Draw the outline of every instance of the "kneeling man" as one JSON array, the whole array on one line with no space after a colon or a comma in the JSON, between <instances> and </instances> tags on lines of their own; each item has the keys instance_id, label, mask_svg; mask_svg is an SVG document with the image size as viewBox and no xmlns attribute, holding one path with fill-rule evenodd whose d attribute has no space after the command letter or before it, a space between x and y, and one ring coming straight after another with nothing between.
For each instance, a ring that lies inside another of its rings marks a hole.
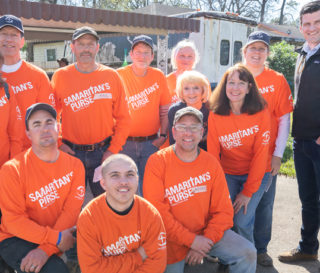
<instances>
[{"instance_id":1,"label":"kneeling man","mask_svg":"<svg viewBox=\"0 0 320 273\"><path fill-rule=\"evenodd\" d=\"M84 167L80 160L61 151L57 148L58 131L55 108L45 103L38 103L30 106L27 110L25 118L26 128L26 133L31 142L32 147L17 156L3 165L0 174L0 204L2 215L0 230L0 256L17 272L65 273L69 272L59 254L71 248L75 242L73 235L84 197Z\"/></svg>"},{"instance_id":2,"label":"kneeling man","mask_svg":"<svg viewBox=\"0 0 320 273\"><path fill-rule=\"evenodd\" d=\"M161 273L165 270L166 264L166 236L164 226L159 213L149 202L136 195L138 184L137 166L131 158L122 154L115 154L107 158L102 165L102 175L101 186L106 192L90 202L81 213L78 221L77 236L78 257L82 273L91 273L104 272L123 273L138 272Z\"/></svg>"},{"instance_id":3,"label":"kneeling man","mask_svg":"<svg viewBox=\"0 0 320 273\"><path fill-rule=\"evenodd\" d=\"M203 134L203 117L201 112L191 107L186 107L176 112L172 129L175 144L152 155L147 162L144 178L143 189L144 195L159 211L164 222L167 233L167 244L168 258L166 272L183 273L185 263L192 265L201 263L204 257L208 255L216 256L224 263L229 265L230 273L254 273L256 269L256 250L250 242L229 229L233 226L233 210L223 170L217 160L208 153L198 147Z\"/></svg>"}]
</instances>

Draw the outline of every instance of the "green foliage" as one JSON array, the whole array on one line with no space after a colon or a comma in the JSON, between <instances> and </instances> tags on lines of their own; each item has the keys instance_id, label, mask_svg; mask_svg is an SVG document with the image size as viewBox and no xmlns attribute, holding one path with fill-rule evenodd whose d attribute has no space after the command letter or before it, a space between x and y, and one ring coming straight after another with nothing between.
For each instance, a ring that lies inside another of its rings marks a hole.
<instances>
[{"instance_id":1,"label":"green foliage","mask_svg":"<svg viewBox=\"0 0 320 273\"><path fill-rule=\"evenodd\" d=\"M293 94L294 73L297 54L294 50L294 46L289 44L285 41L281 41L270 46L270 55L268 59L269 65L270 68L283 74L287 80L291 88Z\"/></svg>"},{"instance_id":2,"label":"green foliage","mask_svg":"<svg viewBox=\"0 0 320 273\"><path fill-rule=\"evenodd\" d=\"M282 162L279 173L290 177L294 177L296 176L293 158L293 151L292 149L293 139L290 135L289 137L286 146L286 147L282 160Z\"/></svg>"}]
</instances>

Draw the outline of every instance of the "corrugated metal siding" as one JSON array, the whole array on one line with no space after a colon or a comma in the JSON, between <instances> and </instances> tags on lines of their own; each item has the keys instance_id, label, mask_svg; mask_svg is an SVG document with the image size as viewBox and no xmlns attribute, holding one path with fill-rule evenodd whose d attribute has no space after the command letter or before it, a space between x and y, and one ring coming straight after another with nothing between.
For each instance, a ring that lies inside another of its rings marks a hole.
<instances>
[{"instance_id":1,"label":"corrugated metal siding","mask_svg":"<svg viewBox=\"0 0 320 273\"><path fill-rule=\"evenodd\" d=\"M48 4L44 3L32 2L13 0L0 0L0 14L12 14L18 17L28 19L61 21L66 22L65 28L68 28L68 22L79 22L83 24L102 24L106 25L136 27L150 28L165 29L172 32L198 32L200 27L200 22L197 20L193 20L182 18L176 18L128 12L112 11L70 6Z\"/></svg>"}]
</instances>

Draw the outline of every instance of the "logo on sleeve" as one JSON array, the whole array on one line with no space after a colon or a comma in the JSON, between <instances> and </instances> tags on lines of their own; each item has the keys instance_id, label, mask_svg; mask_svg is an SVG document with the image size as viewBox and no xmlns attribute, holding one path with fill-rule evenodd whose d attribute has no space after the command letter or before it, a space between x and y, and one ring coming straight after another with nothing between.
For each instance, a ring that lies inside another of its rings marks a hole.
<instances>
[{"instance_id":1,"label":"logo on sleeve","mask_svg":"<svg viewBox=\"0 0 320 273\"><path fill-rule=\"evenodd\" d=\"M269 131L265 131L262 136L263 136L262 140L262 144L264 145L268 145L270 140L270 131L268 130Z\"/></svg>"},{"instance_id":2,"label":"logo on sleeve","mask_svg":"<svg viewBox=\"0 0 320 273\"><path fill-rule=\"evenodd\" d=\"M166 233L164 232L160 232L159 236L158 237L158 242L159 250L165 248L166 246Z\"/></svg>"},{"instance_id":3,"label":"logo on sleeve","mask_svg":"<svg viewBox=\"0 0 320 273\"><path fill-rule=\"evenodd\" d=\"M83 200L85 195L85 187L83 186L79 186L78 185L77 190L75 197L76 199Z\"/></svg>"}]
</instances>

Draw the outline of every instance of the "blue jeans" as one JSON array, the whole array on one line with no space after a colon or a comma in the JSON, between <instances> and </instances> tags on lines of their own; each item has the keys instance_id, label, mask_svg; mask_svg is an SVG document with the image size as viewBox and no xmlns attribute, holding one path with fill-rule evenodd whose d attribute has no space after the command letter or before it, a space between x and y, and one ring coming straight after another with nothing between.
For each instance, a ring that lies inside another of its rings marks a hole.
<instances>
[{"instance_id":1,"label":"blue jeans","mask_svg":"<svg viewBox=\"0 0 320 273\"><path fill-rule=\"evenodd\" d=\"M276 187L277 175L272 176L272 182L269 188L264 192L262 197L256 209L255 217L254 230L254 241L256 249L258 254L265 253L267 252L267 247L271 239L272 227L272 220L273 208L275 196Z\"/></svg>"},{"instance_id":2,"label":"blue jeans","mask_svg":"<svg viewBox=\"0 0 320 273\"><path fill-rule=\"evenodd\" d=\"M152 144L153 140L149 140L141 142L127 140L125 144L121 153L125 154L129 156L134 160L136 164L138 169L139 179L138 194L143 197L143 178L144 174L145 166L150 155L158 151L158 148Z\"/></svg>"},{"instance_id":3,"label":"blue jeans","mask_svg":"<svg viewBox=\"0 0 320 273\"><path fill-rule=\"evenodd\" d=\"M7 264L11 266L18 273L24 272L20 270L21 261L31 250L36 249L39 245L24 240L16 237L11 237L0 242L0 254ZM56 255L50 256L45 265L41 269L40 273L68 273L69 271L67 267L61 258Z\"/></svg>"},{"instance_id":4,"label":"blue jeans","mask_svg":"<svg viewBox=\"0 0 320 273\"><path fill-rule=\"evenodd\" d=\"M264 174L261 184L257 192L254 193L251 198L247 207L247 212L248 213L244 214L243 206L238 213L234 215L234 225L233 230L254 244L253 233L255 219L255 215L256 209L261 199L264 192L270 176L270 172ZM233 175L225 174L232 202L234 202L237 195L239 193L242 191L244 183L246 182L248 175Z\"/></svg>"},{"instance_id":5,"label":"blue jeans","mask_svg":"<svg viewBox=\"0 0 320 273\"><path fill-rule=\"evenodd\" d=\"M101 186L99 182L97 182L93 183L94 170L103 162L101 162L103 155L103 153L108 149L109 145L100 148L94 151L86 151L74 150L75 154L74 156L80 159L84 165L85 169L85 176L86 186L88 182L93 196L96 197L100 195L100 194L105 192L103 188Z\"/></svg>"},{"instance_id":6,"label":"blue jeans","mask_svg":"<svg viewBox=\"0 0 320 273\"><path fill-rule=\"evenodd\" d=\"M222 238L219 242L214 245L210 251L210 255L217 257L221 260L222 263L229 265L229 273L256 273L256 250L252 243L230 230L226 230ZM167 265L165 273L183 273L185 265L185 260L172 264Z\"/></svg>"},{"instance_id":7,"label":"blue jeans","mask_svg":"<svg viewBox=\"0 0 320 273\"><path fill-rule=\"evenodd\" d=\"M319 212L319 203L320 181L320 145L316 144L315 140L300 140L294 139L293 145L294 159L300 199L302 204L302 216L301 239L299 246L302 252L312 254L318 253L319 243L317 238L319 229L319 219L320 221Z\"/></svg>"}]
</instances>

